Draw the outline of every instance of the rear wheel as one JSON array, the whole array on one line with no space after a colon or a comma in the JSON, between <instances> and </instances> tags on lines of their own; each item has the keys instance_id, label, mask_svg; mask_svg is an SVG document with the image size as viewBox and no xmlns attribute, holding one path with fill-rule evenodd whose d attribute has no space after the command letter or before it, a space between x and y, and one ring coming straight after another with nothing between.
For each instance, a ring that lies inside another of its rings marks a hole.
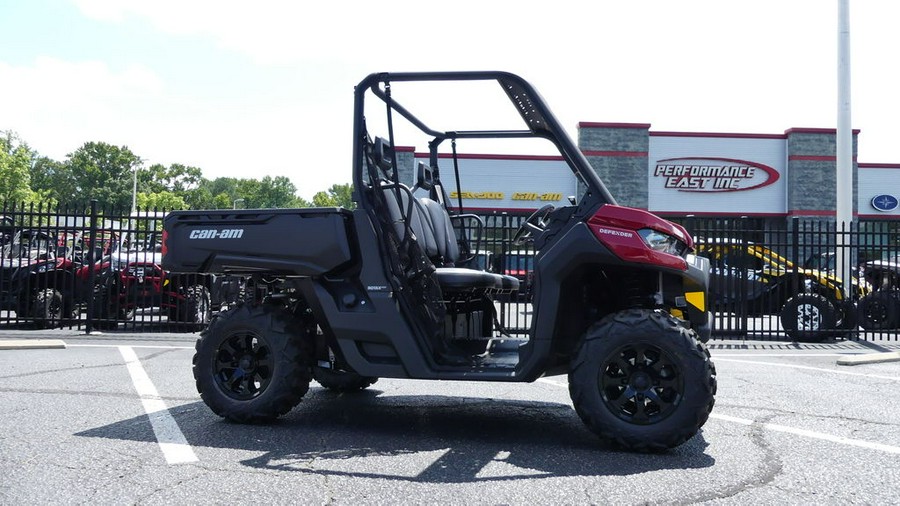
<instances>
[{"instance_id":1,"label":"rear wheel","mask_svg":"<svg viewBox=\"0 0 900 506\"><path fill-rule=\"evenodd\" d=\"M900 326L900 299L896 295L897 292L887 291L877 291L871 293L860 299L858 306L859 322L861 327L867 330L881 330L892 329Z\"/></svg>"},{"instance_id":2,"label":"rear wheel","mask_svg":"<svg viewBox=\"0 0 900 506\"><path fill-rule=\"evenodd\" d=\"M795 341L816 342L832 336L833 332L826 332L836 328L837 318L836 311L832 303L822 295L813 293L800 293L790 298L783 307L780 316L781 324L787 335Z\"/></svg>"},{"instance_id":3,"label":"rear wheel","mask_svg":"<svg viewBox=\"0 0 900 506\"><path fill-rule=\"evenodd\" d=\"M638 451L660 451L677 446L694 436L707 420L713 406L717 386L715 368L706 347L696 339L695 333L679 324L678 320L663 312L637 309L621 312L608 316L588 329L571 365L569 376L569 387L575 410L590 430L604 440L626 449Z\"/></svg>"},{"instance_id":4,"label":"rear wheel","mask_svg":"<svg viewBox=\"0 0 900 506\"><path fill-rule=\"evenodd\" d=\"M200 396L213 412L231 421L249 423L269 421L286 413L298 404L308 390L311 377L310 366L310 339L303 324L284 308L270 305L240 306L219 315L200 335L193 360L193 373Z\"/></svg>"}]
</instances>

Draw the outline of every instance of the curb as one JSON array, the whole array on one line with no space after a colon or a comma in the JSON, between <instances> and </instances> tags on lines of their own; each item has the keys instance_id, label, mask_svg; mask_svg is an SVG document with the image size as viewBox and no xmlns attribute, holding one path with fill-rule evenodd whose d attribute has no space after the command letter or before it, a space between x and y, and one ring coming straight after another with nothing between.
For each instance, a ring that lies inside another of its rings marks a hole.
<instances>
[{"instance_id":1,"label":"curb","mask_svg":"<svg viewBox=\"0 0 900 506\"><path fill-rule=\"evenodd\" d=\"M56 339L0 339L0 350L31 349L65 349L66 345L64 341Z\"/></svg>"},{"instance_id":2,"label":"curb","mask_svg":"<svg viewBox=\"0 0 900 506\"><path fill-rule=\"evenodd\" d=\"M878 363L900 361L900 352L883 352L881 353L870 353L850 356L842 357L837 360L837 365L843 365L847 366Z\"/></svg>"}]
</instances>

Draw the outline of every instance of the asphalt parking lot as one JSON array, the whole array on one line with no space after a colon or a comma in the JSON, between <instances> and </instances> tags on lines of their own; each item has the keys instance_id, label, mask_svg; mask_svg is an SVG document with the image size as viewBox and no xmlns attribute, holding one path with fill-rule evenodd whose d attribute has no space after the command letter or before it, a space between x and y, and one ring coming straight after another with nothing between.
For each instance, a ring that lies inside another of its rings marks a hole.
<instances>
[{"instance_id":1,"label":"asphalt parking lot","mask_svg":"<svg viewBox=\"0 0 900 506\"><path fill-rule=\"evenodd\" d=\"M701 433L680 447L660 455L630 454L603 446L585 429L570 405L565 376L543 378L532 384L437 382L381 379L366 392L338 396L314 385L301 404L276 424L250 427L224 422L210 412L196 394L190 369L195 334L113 334L88 336L73 330L0 335L0 340L48 338L65 342L65 348L0 350L0 459L5 475L0 484L1 504L144 503L229 503L254 501L276 504L761 504L896 504L900 485L900 433L898 429L900 361L840 367L839 358L874 352L872 347L852 342L798 345L783 342L715 341L710 344L720 380L716 408ZM900 350L900 345L885 342L880 349Z\"/></svg>"}]
</instances>

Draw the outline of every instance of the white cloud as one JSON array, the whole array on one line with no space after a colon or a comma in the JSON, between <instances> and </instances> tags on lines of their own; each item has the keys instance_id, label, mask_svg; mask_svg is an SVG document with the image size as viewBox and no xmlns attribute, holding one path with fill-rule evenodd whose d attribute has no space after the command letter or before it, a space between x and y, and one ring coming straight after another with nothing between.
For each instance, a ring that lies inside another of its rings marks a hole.
<instances>
[{"instance_id":1,"label":"white cloud","mask_svg":"<svg viewBox=\"0 0 900 506\"><path fill-rule=\"evenodd\" d=\"M0 128L16 129L36 150L58 159L90 139L126 145L152 163L182 163L201 167L206 177L288 175L307 197L333 183L348 181L352 86L370 71L495 69L515 71L534 83L571 132L578 121L650 122L656 130L720 131L779 133L790 127L833 127L836 118L835 95L836 5L818 0L764 0L742 5L714 0L628 2L559 0L551 4L525 0L514 3L461 0L451 5L408 0L385 2L211 1L73 0L85 17L111 24L145 23L186 45L202 43L222 49L223 75L237 71L258 79L244 89L211 89L199 96L174 78L164 83L165 70L136 63L123 69L92 60L67 62L45 56L24 67L0 63L0 93L21 98L4 105ZM893 90L899 72L886 58L900 43L900 33L890 25L900 14L900 3L873 0L853 6L854 127L863 129L860 154L863 161L900 161L894 120L900 113L900 100ZM270 78L271 68L293 77L287 84Z\"/></svg>"},{"instance_id":2,"label":"white cloud","mask_svg":"<svg viewBox=\"0 0 900 506\"><path fill-rule=\"evenodd\" d=\"M120 71L115 71L100 61L68 62L45 56L37 58L31 66L14 66L0 62L0 95L15 98L5 101L1 128L18 131L23 139L44 155L60 159L88 140L116 141L102 137L91 138L95 135L106 135L121 129L117 128L130 120L126 112L130 103L153 100L164 92L162 81L149 69L135 63Z\"/></svg>"}]
</instances>

